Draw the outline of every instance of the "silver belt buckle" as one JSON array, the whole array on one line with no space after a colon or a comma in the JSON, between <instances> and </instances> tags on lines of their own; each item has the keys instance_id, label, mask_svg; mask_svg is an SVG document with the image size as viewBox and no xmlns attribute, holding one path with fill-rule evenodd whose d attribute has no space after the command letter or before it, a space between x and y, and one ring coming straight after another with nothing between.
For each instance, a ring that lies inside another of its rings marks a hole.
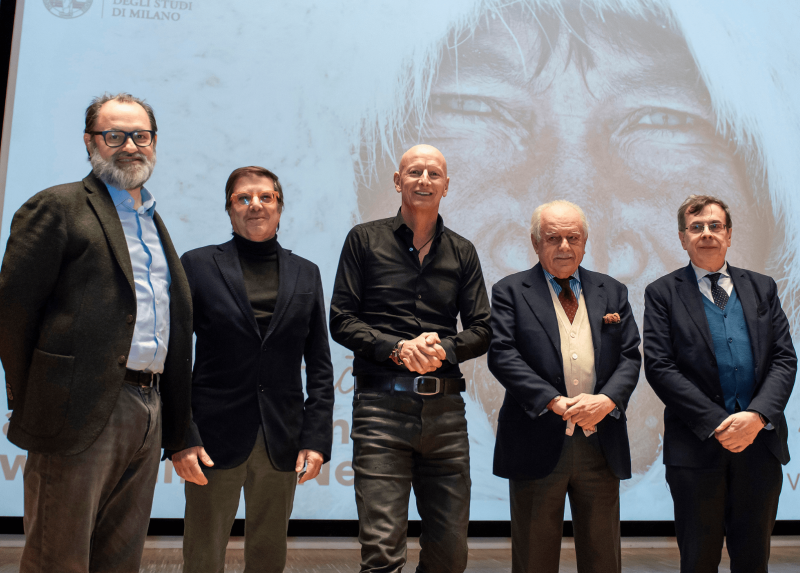
<instances>
[{"instance_id":1,"label":"silver belt buckle","mask_svg":"<svg viewBox=\"0 0 800 573\"><path fill-rule=\"evenodd\" d=\"M441 389L441 379L437 377L429 376L419 376L414 378L414 392L420 395L434 395L440 393ZM419 387L420 383L423 383L428 380L434 380L436 384L435 385L435 392L420 392Z\"/></svg>"}]
</instances>

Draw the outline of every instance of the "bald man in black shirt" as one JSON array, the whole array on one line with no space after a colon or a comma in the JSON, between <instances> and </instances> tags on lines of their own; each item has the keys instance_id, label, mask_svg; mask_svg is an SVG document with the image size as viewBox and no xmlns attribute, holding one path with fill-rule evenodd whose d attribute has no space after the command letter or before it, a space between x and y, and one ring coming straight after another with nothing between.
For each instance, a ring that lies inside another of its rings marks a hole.
<instances>
[{"instance_id":1,"label":"bald man in black shirt","mask_svg":"<svg viewBox=\"0 0 800 573\"><path fill-rule=\"evenodd\" d=\"M412 484L422 524L419 570L462 572L466 566L470 493L469 450L463 393L465 386L458 364L486 353L491 335L489 303L475 246L445 227L438 213L439 202L447 195L449 182L445 158L433 146L417 145L405 153L394 176L395 189L403 198L397 216L355 226L347 236L340 260L331 305L331 333L334 340L353 351L356 382L352 434L354 445L353 465L362 550L361 571L399 571L405 563L408 505ZM464 330L456 331L459 314Z\"/></svg>"}]
</instances>

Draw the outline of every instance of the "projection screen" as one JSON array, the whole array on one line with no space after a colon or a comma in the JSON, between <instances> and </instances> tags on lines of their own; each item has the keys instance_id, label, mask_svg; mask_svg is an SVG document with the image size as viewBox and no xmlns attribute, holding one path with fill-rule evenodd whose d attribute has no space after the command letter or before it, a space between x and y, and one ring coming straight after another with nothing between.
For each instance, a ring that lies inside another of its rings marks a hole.
<instances>
[{"instance_id":1,"label":"projection screen","mask_svg":"<svg viewBox=\"0 0 800 573\"><path fill-rule=\"evenodd\" d=\"M446 225L476 244L488 289L506 275L531 267L536 261L527 230L531 213L542 202L562 197L580 204L587 213L590 231L584 266L613 276L627 285L636 320L641 328L645 285L688 262L677 236L676 208L689 193L711 193L730 203L735 228L728 258L731 264L769 274L778 281L784 308L796 333L800 322L798 266L800 203L795 187L800 178L800 77L798 72L800 9L792 0L618 0L438 1L342 0L312 1L30 0L18 3L11 81L3 141L0 243L4 250L13 213L34 193L57 184L80 180L90 169L82 139L84 110L94 95L127 91L152 104L159 124L158 164L148 185L178 251L229 241L232 227L224 209L224 183L233 168L259 164L279 174L286 196L279 243L320 266L328 304L344 235L357 222L393 216L401 203L391 180L402 151L421 141L437 146L447 158L451 189L440 209ZM663 407L642 376L627 412L635 475L620 486L622 520L672 520L673 514L662 463ZM472 478L471 520L508 520L508 483L490 474L495 431L504 390L490 374L484 357L464 364ZM331 341L336 385L333 458L317 479L297 489L294 519L355 519L350 431L353 384L350 352ZM786 466L778 519L800 519L800 400L795 391L786 410L793 461ZM22 516L24 452L1 438L0 516ZM159 472L152 517L183 517L183 487L168 461ZM419 519L412 498L410 518Z\"/></svg>"}]
</instances>

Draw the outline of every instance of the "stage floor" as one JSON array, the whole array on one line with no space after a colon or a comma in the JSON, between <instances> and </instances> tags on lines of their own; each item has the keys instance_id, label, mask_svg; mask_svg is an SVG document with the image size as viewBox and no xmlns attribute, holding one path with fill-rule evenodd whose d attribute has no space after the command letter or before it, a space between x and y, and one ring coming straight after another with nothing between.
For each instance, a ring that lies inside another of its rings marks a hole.
<instances>
[{"instance_id":1,"label":"stage floor","mask_svg":"<svg viewBox=\"0 0 800 573\"><path fill-rule=\"evenodd\" d=\"M290 542L286 571L291 573L348 572L356 571L360 562L357 540L348 538L292 538ZM626 573L678 572L678 551L673 538L623 538L622 567ZM506 539L470 538L468 573L494 573L510 570L510 541ZM141 569L142 573L178 573L182 570L181 538L148 538ZM772 573L800 573L800 537L774 537L769 569ZM23 536L0 536L0 573L17 573ZM239 573L244 570L242 538L232 538L227 552L226 573ZM560 572L576 572L574 549L570 539L565 539L562 547ZM419 550L415 539L409 539L408 562L404 570L413 572L417 562ZM729 573L727 554L724 550L720 573Z\"/></svg>"}]
</instances>

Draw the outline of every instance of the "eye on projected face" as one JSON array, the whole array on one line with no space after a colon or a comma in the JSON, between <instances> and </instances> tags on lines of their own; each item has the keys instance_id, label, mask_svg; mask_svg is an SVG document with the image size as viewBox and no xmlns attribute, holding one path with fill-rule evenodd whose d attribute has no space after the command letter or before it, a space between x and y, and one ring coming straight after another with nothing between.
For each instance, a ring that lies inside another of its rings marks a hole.
<instances>
[{"instance_id":1,"label":"eye on projected face","mask_svg":"<svg viewBox=\"0 0 800 573\"><path fill-rule=\"evenodd\" d=\"M736 242L727 255L732 264L763 272L771 239L761 231L773 225L758 216L744 161L734 145L718 132L709 94L683 39L659 23L607 14L603 22L574 15L584 26L567 26L512 6L496 17L487 16L475 31L448 42L434 80L421 137L447 156L451 193L440 209L447 225L475 243L488 285L538 262L527 231L531 214L539 204L560 198L579 204L587 215L590 235L582 266L609 274L627 285L637 324L642 324L644 290L648 283L688 263L687 254L676 239L677 208L689 194L710 194L726 200L737 220L737 236L753 238ZM635 472L641 473L658 458L663 407L642 378L627 412ZM473 382L470 392L480 402L490 421L495 424L504 393L480 359L468 365ZM364 218L387 217L388 208L369 213L379 205L372 199L361 208Z\"/></svg>"},{"instance_id":2,"label":"eye on projected face","mask_svg":"<svg viewBox=\"0 0 800 573\"><path fill-rule=\"evenodd\" d=\"M682 248L665 247L665 238L675 234L675 209L689 193L718 194L744 212L753 201L742 163L731 144L717 133L710 99L683 41L657 24L630 20L627 25L642 28L628 44L596 25L588 26L583 43L564 29L545 35L533 19L512 12L503 23L497 19L477 30L472 39L446 51L434 85L426 127L427 139L448 157L453 190L451 200L441 208L449 224L475 241L480 251L489 284L536 261L525 232L527 215L540 203L563 198L581 204L589 218L593 239L587 247L586 266L612 275L641 292L648 282L686 263ZM763 247L737 252L740 265L763 266ZM471 204L485 197L486 173L491 173L492 201L482 201L481 218L475 219ZM552 51L546 55L543 48L549 41Z\"/></svg>"}]
</instances>

